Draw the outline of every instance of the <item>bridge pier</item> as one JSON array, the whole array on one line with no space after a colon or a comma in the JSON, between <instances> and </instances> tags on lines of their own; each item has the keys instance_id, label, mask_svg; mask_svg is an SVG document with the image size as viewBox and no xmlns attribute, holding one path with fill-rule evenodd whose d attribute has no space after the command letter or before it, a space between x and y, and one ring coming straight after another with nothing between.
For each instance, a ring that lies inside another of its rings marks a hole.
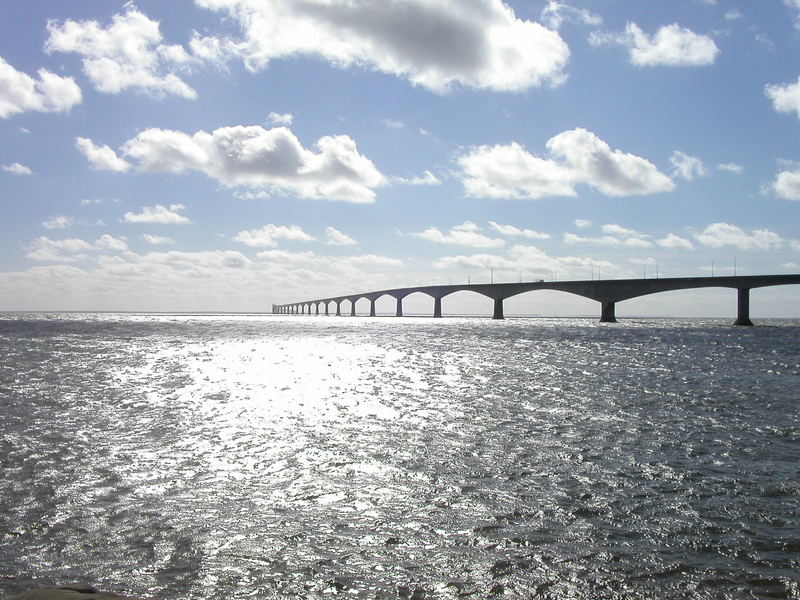
<instances>
[{"instance_id":1,"label":"bridge pier","mask_svg":"<svg viewBox=\"0 0 800 600\"><path fill-rule=\"evenodd\" d=\"M503 308L503 298L494 298L494 308L493 319L500 320L504 319Z\"/></svg>"},{"instance_id":2,"label":"bridge pier","mask_svg":"<svg viewBox=\"0 0 800 600\"><path fill-rule=\"evenodd\" d=\"M601 301L601 313L600 322L616 323L617 321L615 314L615 302L607 301Z\"/></svg>"},{"instance_id":3,"label":"bridge pier","mask_svg":"<svg viewBox=\"0 0 800 600\"><path fill-rule=\"evenodd\" d=\"M442 301L441 297L434 297L434 307L433 318L442 318Z\"/></svg>"},{"instance_id":4,"label":"bridge pier","mask_svg":"<svg viewBox=\"0 0 800 600\"><path fill-rule=\"evenodd\" d=\"M350 315L351 317L355 317L356 315L356 301L351 299L351 311Z\"/></svg>"},{"instance_id":5,"label":"bridge pier","mask_svg":"<svg viewBox=\"0 0 800 600\"><path fill-rule=\"evenodd\" d=\"M325 301L325 316L329 316L329 302L327 301Z\"/></svg>"},{"instance_id":6,"label":"bridge pier","mask_svg":"<svg viewBox=\"0 0 800 600\"><path fill-rule=\"evenodd\" d=\"M375 311L376 305L376 300L374 299L370 299L370 311L369 316L371 317L375 317L376 315L376 309Z\"/></svg>"},{"instance_id":7,"label":"bridge pier","mask_svg":"<svg viewBox=\"0 0 800 600\"><path fill-rule=\"evenodd\" d=\"M396 300L396 317L403 317L402 301L402 297L397 297Z\"/></svg>"},{"instance_id":8,"label":"bridge pier","mask_svg":"<svg viewBox=\"0 0 800 600\"><path fill-rule=\"evenodd\" d=\"M336 316L341 316L341 301L336 301Z\"/></svg>"},{"instance_id":9,"label":"bridge pier","mask_svg":"<svg viewBox=\"0 0 800 600\"><path fill-rule=\"evenodd\" d=\"M749 316L749 298L750 288L738 288L737 305L737 318L734 325L739 326L754 326Z\"/></svg>"},{"instance_id":10,"label":"bridge pier","mask_svg":"<svg viewBox=\"0 0 800 600\"><path fill-rule=\"evenodd\" d=\"M319 303L315 303L315 315L318 316L319 314Z\"/></svg>"}]
</instances>

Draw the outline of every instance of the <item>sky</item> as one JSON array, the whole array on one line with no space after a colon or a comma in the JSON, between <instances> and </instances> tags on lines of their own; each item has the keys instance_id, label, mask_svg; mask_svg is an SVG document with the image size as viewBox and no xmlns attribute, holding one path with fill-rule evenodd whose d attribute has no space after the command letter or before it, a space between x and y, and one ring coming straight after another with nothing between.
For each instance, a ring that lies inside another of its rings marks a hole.
<instances>
[{"instance_id":1,"label":"sky","mask_svg":"<svg viewBox=\"0 0 800 600\"><path fill-rule=\"evenodd\" d=\"M470 282L800 273L800 0L373 0L107 0L40 0L0 3L0 310L269 311L276 304L404 286ZM734 316L735 290L711 289L667 293L621 302L616 315ZM563 293L533 292L506 301L506 314L576 315L600 313L597 303ZM800 285L754 290L751 299L753 316L800 317ZM444 313L491 313L492 300L464 291L443 300ZM406 312L432 312L433 299L417 294L406 299ZM377 309L394 312L394 300L385 296Z\"/></svg>"}]
</instances>

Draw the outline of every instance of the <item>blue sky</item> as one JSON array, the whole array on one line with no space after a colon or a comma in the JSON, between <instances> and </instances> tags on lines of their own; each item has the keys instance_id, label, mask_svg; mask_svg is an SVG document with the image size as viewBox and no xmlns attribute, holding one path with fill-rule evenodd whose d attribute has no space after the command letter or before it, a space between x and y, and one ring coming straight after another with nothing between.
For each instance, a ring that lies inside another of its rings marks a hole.
<instances>
[{"instance_id":1,"label":"blue sky","mask_svg":"<svg viewBox=\"0 0 800 600\"><path fill-rule=\"evenodd\" d=\"M711 275L800 272L800 66L800 0L551 1L447 0L430 1L234 0L74 2L3 3L0 7L0 203L6 216L0 223L0 310L267 310L271 304L405 285L489 280L498 281ZM732 315L736 307L732 290L675 292L621 303L617 314ZM510 311L541 314L595 314L593 303L555 293L531 293L514 300ZM753 315L800 317L800 290L790 287L754 291ZM464 293L445 300L445 312L489 312L491 301ZM428 311L431 299L410 297L410 310Z\"/></svg>"}]
</instances>

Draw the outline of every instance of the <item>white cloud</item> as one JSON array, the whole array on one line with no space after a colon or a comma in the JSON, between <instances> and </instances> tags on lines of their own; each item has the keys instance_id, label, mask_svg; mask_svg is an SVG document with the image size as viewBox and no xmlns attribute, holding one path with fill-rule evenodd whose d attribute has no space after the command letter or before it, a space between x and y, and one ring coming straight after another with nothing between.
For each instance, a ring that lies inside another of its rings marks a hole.
<instances>
[{"instance_id":1,"label":"white cloud","mask_svg":"<svg viewBox=\"0 0 800 600\"><path fill-rule=\"evenodd\" d=\"M610 235L599 237L585 237L570 233L565 233L563 237L564 243L569 245L580 244L585 244L602 245L616 247L645 248L652 247L653 243L642 237L625 237L623 238Z\"/></svg>"},{"instance_id":2,"label":"white cloud","mask_svg":"<svg viewBox=\"0 0 800 600\"><path fill-rule=\"evenodd\" d=\"M383 119L383 123L388 127L394 129L400 129L405 127L404 123L398 120L396 120L389 118L385 118L387 119Z\"/></svg>"},{"instance_id":3,"label":"white cloud","mask_svg":"<svg viewBox=\"0 0 800 600\"><path fill-rule=\"evenodd\" d=\"M53 216L47 220L42 223L42 226L46 228L51 230L56 229L66 229L74 224L74 218L67 216Z\"/></svg>"},{"instance_id":4,"label":"white cloud","mask_svg":"<svg viewBox=\"0 0 800 600\"><path fill-rule=\"evenodd\" d=\"M458 161L463 170L463 182L469 196L496 198L528 198L535 199L548 196L577 196L574 186L582 182L609 196L643 195L674 190L674 183L646 159L611 148L593 133L582 128L561 132L546 143L552 158L540 158L530 153L518 143L508 145L480 146L461 156Z\"/></svg>"},{"instance_id":5,"label":"white cloud","mask_svg":"<svg viewBox=\"0 0 800 600\"><path fill-rule=\"evenodd\" d=\"M593 223L589 220L583 219L575 219L574 222L575 226L580 229L585 229L591 227Z\"/></svg>"},{"instance_id":6,"label":"white cloud","mask_svg":"<svg viewBox=\"0 0 800 600\"><path fill-rule=\"evenodd\" d=\"M357 241L351 237L332 227L329 226L325 228L327 238L325 243L329 245L346 246L358 245Z\"/></svg>"},{"instance_id":7,"label":"white cloud","mask_svg":"<svg viewBox=\"0 0 800 600\"><path fill-rule=\"evenodd\" d=\"M127 244L122 238L116 238L108 234L104 234L95 241L95 248L106 251L115 252L125 252L129 251Z\"/></svg>"},{"instance_id":8,"label":"white cloud","mask_svg":"<svg viewBox=\"0 0 800 600\"><path fill-rule=\"evenodd\" d=\"M168 208L157 203L154 207L147 206L143 207L141 213L126 212L122 219L123 222L132 223L174 224L187 224L191 222L186 216L179 214L179 211L185 209L185 206L181 204L173 204Z\"/></svg>"},{"instance_id":9,"label":"white cloud","mask_svg":"<svg viewBox=\"0 0 800 600\"><path fill-rule=\"evenodd\" d=\"M503 235L511 236L524 237L534 239L548 239L552 236L550 234L527 229L520 229L512 225L505 225L490 221L489 224L494 230Z\"/></svg>"},{"instance_id":10,"label":"white cloud","mask_svg":"<svg viewBox=\"0 0 800 600\"><path fill-rule=\"evenodd\" d=\"M58 76L44 69L38 70L38 81L27 74L16 70L0 56L0 118L7 118L13 115L28 111L49 112L65 112L82 101L82 92L72 78Z\"/></svg>"},{"instance_id":11,"label":"white cloud","mask_svg":"<svg viewBox=\"0 0 800 600\"><path fill-rule=\"evenodd\" d=\"M195 0L202 7L225 12L240 23L244 38L237 42L217 41L242 58L250 70L266 68L270 60L300 55L321 57L337 67L365 66L409 80L413 83L441 93L457 85L501 91L520 91L547 83L557 84L564 80L563 70L569 59L569 48L560 36L537 23L518 19L512 9L499 0L464 1L460 0L408 0L404 2L350 2L343 0L324 2L298 2L294 0Z\"/></svg>"},{"instance_id":12,"label":"white cloud","mask_svg":"<svg viewBox=\"0 0 800 600\"><path fill-rule=\"evenodd\" d=\"M291 192L302 198L325 199L357 203L369 203L375 200L375 188L385 184L386 180L369 159L359 153L354 140L345 135L321 137L315 144L316 152L306 149L289 129L282 127L267 129L257 126L220 127L211 133L200 131L192 135L173 130L151 129L143 131L123 145L124 154L136 160L140 171L179 173L186 170L198 170L228 186L247 186L266 193Z\"/></svg>"},{"instance_id":13,"label":"white cloud","mask_svg":"<svg viewBox=\"0 0 800 600\"><path fill-rule=\"evenodd\" d=\"M421 186L425 185L434 186L441 185L441 180L434 175L431 171L425 170L421 176L411 178L393 177L391 181L404 185Z\"/></svg>"},{"instance_id":14,"label":"white cloud","mask_svg":"<svg viewBox=\"0 0 800 600\"><path fill-rule=\"evenodd\" d=\"M706 174L706 170L701 160L676 150L672 154L669 160L673 167L673 176L682 178L690 181L696 177L701 177Z\"/></svg>"},{"instance_id":15,"label":"white cloud","mask_svg":"<svg viewBox=\"0 0 800 600\"><path fill-rule=\"evenodd\" d=\"M740 20L744 18L744 15L737 9L733 9L728 11L724 14L724 19L731 21Z\"/></svg>"},{"instance_id":16,"label":"white cloud","mask_svg":"<svg viewBox=\"0 0 800 600\"><path fill-rule=\"evenodd\" d=\"M720 50L710 37L699 34L675 24L661 26L654 36L647 35L636 23L628 23L624 34L613 34L595 33L589 38L592 45L619 44L628 48L630 62L637 66L704 66L713 64Z\"/></svg>"},{"instance_id":17,"label":"white cloud","mask_svg":"<svg viewBox=\"0 0 800 600\"><path fill-rule=\"evenodd\" d=\"M541 19L550 29L558 30L564 22L574 23L587 25L598 26L602 24L602 18L598 15L589 11L588 9L576 7L553 0L549 0L548 5L542 10Z\"/></svg>"},{"instance_id":18,"label":"white cloud","mask_svg":"<svg viewBox=\"0 0 800 600\"><path fill-rule=\"evenodd\" d=\"M732 162L727 163L721 163L716 166L720 170L734 173L738 174L744 172L744 167Z\"/></svg>"},{"instance_id":19,"label":"white cloud","mask_svg":"<svg viewBox=\"0 0 800 600\"><path fill-rule=\"evenodd\" d=\"M765 87L765 95L772 101L774 110L778 112L789 113L794 112L800 119L800 76L796 83L767 85Z\"/></svg>"},{"instance_id":20,"label":"white cloud","mask_svg":"<svg viewBox=\"0 0 800 600\"><path fill-rule=\"evenodd\" d=\"M771 186L774 193L779 197L790 200L800 201L800 170L784 170L777 175Z\"/></svg>"},{"instance_id":21,"label":"white cloud","mask_svg":"<svg viewBox=\"0 0 800 600\"><path fill-rule=\"evenodd\" d=\"M142 240L151 245L161 245L174 244L175 242L172 238L164 236L160 236L148 234L142 234L141 237Z\"/></svg>"},{"instance_id":22,"label":"white cloud","mask_svg":"<svg viewBox=\"0 0 800 600\"><path fill-rule=\"evenodd\" d=\"M285 126L290 126L293 122L293 115L290 113L284 113L270 112L267 118L267 122L272 125Z\"/></svg>"},{"instance_id":23,"label":"white cloud","mask_svg":"<svg viewBox=\"0 0 800 600\"><path fill-rule=\"evenodd\" d=\"M90 168L94 170L105 170L117 172L125 172L131 165L117 155L109 146L105 145L98 146L93 143L91 139L80 137L75 137L75 147L86 157L90 164Z\"/></svg>"},{"instance_id":24,"label":"white cloud","mask_svg":"<svg viewBox=\"0 0 800 600\"><path fill-rule=\"evenodd\" d=\"M484 254L462 255L444 257L433 262L432 266L437 269L451 271L476 271L485 273L492 269L506 272L515 276L519 273L529 278L538 277L548 279L556 272L561 278L584 277L587 267L600 267L609 277L618 272L615 265L607 261L577 256L552 257L533 245L514 245L503 255Z\"/></svg>"},{"instance_id":25,"label":"white cloud","mask_svg":"<svg viewBox=\"0 0 800 600\"><path fill-rule=\"evenodd\" d=\"M208 251L186 252L181 251L153 252L137 257L137 262L169 265L174 267L190 269L196 268L217 270L222 269L240 269L249 267L253 262L240 251Z\"/></svg>"},{"instance_id":26,"label":"white cloud","mask_svg":"<svg viewBox=\"0 0 800 600\"><path fill-rule=\"evenodd\" d=\"M784 0L784 4L791 9L793 9L796 13L794 18L795 22L795 27L800 29L800 0Z\"/></svg>"},{"instance_id":27,"label":"white cloud","mask_svg":"<svg viewBox=\"0 0 800 600\"><path fill-rule=\"evenodd\" d=\"M47 23L49 35L45 45L46 52L76 53L82 57L83 71L98 91L111 94L117 94L127 89L143 92L157 98L167 95L174 95L191 99L196 98L196 92L176 74L176 69L187 66L193 60L181 45L163 45L159 24L132 7L126 13L114 15L111 24L105 28L96 21L79 21L67 20L62 24L52 20Z\"/></svg>"},{"instance_id":28,"label":"white cloud","mask_svg":"<svg viewBox=\"0 0 800 600\"><path fill-rule=\"evenodd\" d=\"M637 237L641 235L634 230L627 228L621 226L617 224L605 224L600 227L602 232L610 235L623 236L629 237L633 235Z\"/></svg>"},{"instance_id":29,"label":"white cloud","mask_svg":"<svg viewBox=\"0 0 800 600\"><path fill-rule=\"evenodd\" d=\"M293 241L301 241L305 242L314 241L314 238L306 233L297 225L284 226L271 224L267 224L261 228L239 232L232 238L236 241L252 247L276 247L278 244L277 240L281 239Z\"/></svg>"},{"instance_id":30,"label":"white cloud","mask_svg":"<svg viewBox=\"0 0 800 600\"><path fill-rule=\"evenodd\" d=\"M17 162L6 165L2 165L2 170L11 174L16 175L30 175L33 173L31 169Z\"/></svg>"},{"instance_id":31,"label":"white cloud","mask_svg":"<svg viewBox=\"0 0 800 600\"><path fill-rule=\"evenodd\" d=\"M394 258L370 254L360 255L347 257L347 261L357 264L369 266L390 266L399 267L403 266L403 261Z\"/></svg>"},{"instance_id":32,"label":"white cloud","mask_svg":"<svg viewBox=\"0 0 800 600\"><path fill-rule=\"evenodd\" d=\"M754 230L751 235L738 227L727 223L720 222L709 225L703 232L695 234L695 238L704 245L713 248L720 248L726 246L733 246L745 250L764 250L777 249L783 246L784 240L777 234L768 230Z\"/></svg>"},{"instance_id":33,"label":"white cloud","mask_svg":"<svg viewBox=\"0 0 800 600\"><path fill-rule=\"evenodd\" d=\"M31 249L26 255L27 258L37 261L46 262L72 262L85 258L84 252L90 251L94 249L91 244L77 238L58 240L52 240L45 236L39 236L31 245Z\"/></svg>"},{"instance_id":34,"label":"white cloud","mask_svg":"<svg viewBox=\"0 0 800 600\"><path fill-rule=\"evenodd\" d=\"M570 233L565 233L563 237L564 242L569 245L580 244L589 244L619 247L644 248L652 247L652 242L648 239L650 236L638 232L632 229L626 228L616 224L605 224L601 226L601 230L605 235L601 237L585 237Z\"/></svg>"},{"instance_id":35,"label":"white cloud","mask_svg":"<svg viewBox=\"0 0 800 600\"><path fill-rule=\"evenodd\" d=\"M693 249L693 245L689 240L670 233L666 237L656 241L658 245L668 249L689 250Z\"/></svg>"},{"instance_id":36,"label":"white cloud","mask_svg":"<svg viewBox=\"0 0 800 600\"><path fill-rule=\"evenodd\" d=\"M460 245L481 248L499 247L505 245L505 241L501 239L491 238L481 233L479 227L473 222L467 221L462 224L451 228L449 232L445 234L435 227L430 227L422 232L410 234L416 237L438 243Z\"/></svg>"}]
</instances>

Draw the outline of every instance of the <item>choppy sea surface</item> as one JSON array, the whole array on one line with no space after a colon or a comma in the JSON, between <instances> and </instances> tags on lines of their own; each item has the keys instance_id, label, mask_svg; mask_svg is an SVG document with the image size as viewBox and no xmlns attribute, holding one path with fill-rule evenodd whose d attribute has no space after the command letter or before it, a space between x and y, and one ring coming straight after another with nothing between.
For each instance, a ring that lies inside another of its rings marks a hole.
<instances>
[{"instance_id":1,"label":"choppy sea surface","mask_svg":"<svg viewBox=\"0 0 800 600\"><path fill-rule=\"evenodd\" d=\"M602 325L591 319L364 318L255 315L0 314L0 597L43 583L89 582L103 589L157 599L382 598L800 598L800 321L760 321L755 328L735 328L726 320L630 319Z\"/></svg>"}]
</instances>

